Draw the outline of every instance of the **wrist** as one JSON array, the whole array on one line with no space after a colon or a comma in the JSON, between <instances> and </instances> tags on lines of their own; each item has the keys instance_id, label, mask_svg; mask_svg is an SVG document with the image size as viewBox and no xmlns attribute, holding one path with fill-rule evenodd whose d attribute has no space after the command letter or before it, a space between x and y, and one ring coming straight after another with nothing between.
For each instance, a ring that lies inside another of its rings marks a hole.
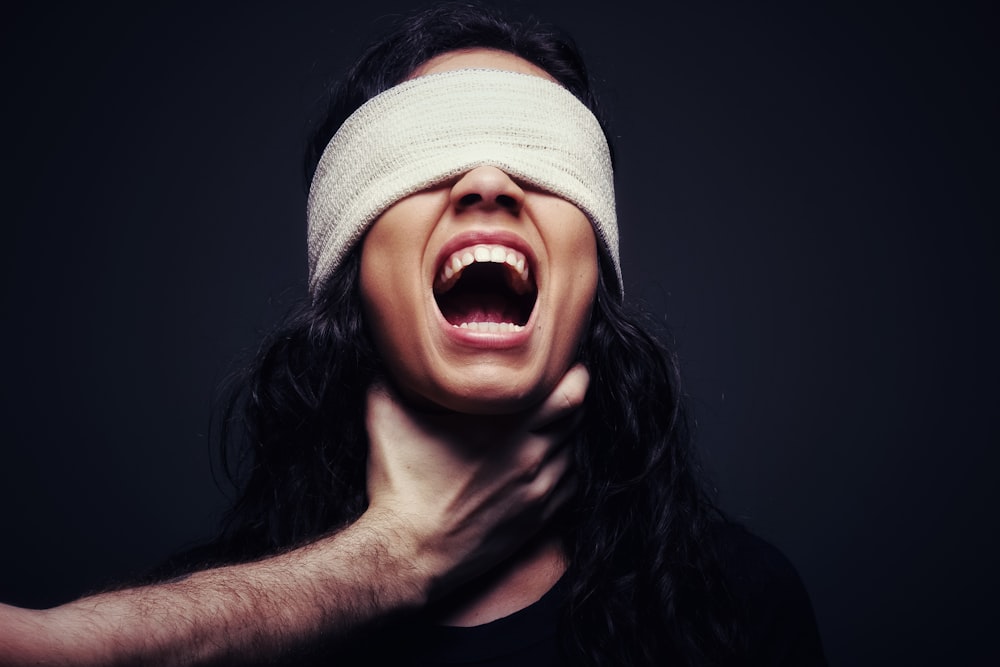
<instances>
[{"instance_id":1,"label":"wrist","mask_svg":"<svg viewBox=\"0 0 1000 667\"><path fill-rule=\"evenodd\" d=\"M366 511L357 521L344 531L353 533L352 537L363 541L372 563L376 580L385 583L379 594L383 597L379 600L383 607L402 611L419 609L431 601L436 582L448 571L450 564L445 554L440 553L435 541L423 535L414 522L397 512L373 507Z\"/></svg>"}]
</instances>

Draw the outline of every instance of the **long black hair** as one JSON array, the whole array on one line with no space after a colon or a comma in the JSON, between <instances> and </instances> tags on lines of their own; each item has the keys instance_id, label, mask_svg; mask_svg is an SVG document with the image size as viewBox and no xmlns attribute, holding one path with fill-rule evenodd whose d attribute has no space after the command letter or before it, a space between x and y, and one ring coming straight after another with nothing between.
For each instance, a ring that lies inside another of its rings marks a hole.
<instances>
[{"instance_id":1,"label":"long black hair","mask_svg":"<svg viewBox=\"0 0 1000 667\"><path fill-rule=\"evenodd\" d=\"M578 355L591 371L584 422L574 442L578 493L563 518L569 561L569 593L561 632L563 651L573 664L728 664L738 651L738 624L713 547L713 527L722 517L703 489L684 410L676 359L625 306L606 269L599 277L595 305ZM261 346L223 420L229 460L242 487L226 522L218 556L227 560L245 559L302 543L355 521L366 508L364 404L366 389L383 371L365 325L359 290L360 250L356 247L317 294L301 303ZM404 79L414 68L435 55L465 47L489 47L511 52L547 70L601 118L583 61L571 40L533 21L513 22L482 6L448 4L414 15L365 53L333 93L331 105L307 152L307 176L311 176L323 148L344 119L365 100Z\"/></svg>"}]
</instances>

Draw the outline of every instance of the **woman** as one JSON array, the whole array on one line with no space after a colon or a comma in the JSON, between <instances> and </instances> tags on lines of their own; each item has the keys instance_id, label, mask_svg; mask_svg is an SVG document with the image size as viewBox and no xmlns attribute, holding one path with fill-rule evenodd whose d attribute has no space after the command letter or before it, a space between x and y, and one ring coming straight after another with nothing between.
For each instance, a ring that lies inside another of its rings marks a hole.
<instances>
[{"instance_id":1,"label":"woman","mask_svg":"<svg viewBox=\"0 0 1000 667\"><path fill-rule=\"evenodd\" d=\"M573 45L536 24L515 24L479 7L447 5L415 15L363 55L339 89L309 151L310 295L263 347L225 421L243 490L218 541L171 566L192 573L162 584L100 595L39 613L0 606L0 664L190 664L203 661L269 659L341 664L629 665L634 664L824 664L810 604L794 571L774 549L726 522L703 491L687 433L674 360L624 308L609 147L583 64Z\"/></svg>"},{"instance_id":2,"label":"woman","mask_svg":"<svg viewBox=\"0 0 1000 667\"><path fill-rule=\"evenodd\" d=\"M329 113L309 147L311 299L264 346L227 423L245 409L247 482L217 548L221 559L247 558L300 543L355 521L367 507L366 466L373 426L371 401L385 400L416 419L433 419L436 413L472 415L481 428L496 431L543 400L577 362L592 376L579 428L570 438L576 489L564 512L502 567L445 596L428 610L337 650L361 660L446 660L460 644L474 647L463 659L543 664L711 664L823 662L817 635L802 585L779 553L726 522L701 487L687 432L674 360L623 306L609 151L583 61L571 43L535 24L516 24L480 7L446 5L414 16L364 54L334 94ZM512 624L498 637L478 629L440 631L439 625L478 625L508 614L536 601L558 581L554 591L522 613L536 631L511 655L511 645L526 629ZM523 573L532 582L513 603L497 596Z\"/></svg>"}]
</instances>

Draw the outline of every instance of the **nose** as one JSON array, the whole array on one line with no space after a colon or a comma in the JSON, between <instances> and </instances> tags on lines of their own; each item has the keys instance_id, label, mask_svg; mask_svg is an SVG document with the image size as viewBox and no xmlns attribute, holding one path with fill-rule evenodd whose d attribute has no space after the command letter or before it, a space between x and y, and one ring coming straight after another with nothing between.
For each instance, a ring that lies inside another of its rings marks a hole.
<instances>
[{"instance_id":1,"label":"nose","mask_svg":"<svg viewBox=\"0 0 1000 667\"><path fill-rule=\"evenodd\" d=\"M505 211L514 215L519 214L524 201L524 192L510 177L505 171L493 166L481 166L472 169L459 178L452 188L451 195L452 205L458 213L473 209L484 211Z\"/></svg>"}]
</instances>

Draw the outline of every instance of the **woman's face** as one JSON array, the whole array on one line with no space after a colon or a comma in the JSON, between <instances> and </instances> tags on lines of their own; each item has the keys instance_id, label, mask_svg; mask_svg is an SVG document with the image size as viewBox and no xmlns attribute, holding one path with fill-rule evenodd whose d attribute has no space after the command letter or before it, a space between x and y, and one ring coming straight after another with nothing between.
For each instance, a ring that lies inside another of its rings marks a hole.
<instances>
[{"instance_id":1,"label":"woman's face","mask_svg":"<svg viewBox=\"0 0 1000 667\"><path fill-rule=\"evenodd\" d=\"M420 403L473 414L507 413L523 409L547 395L572 363L595 296L598 267L596 238L588 218L577 208L563 199L515 181L495 166L477 167L454 180L404 198L385 211L368 231L362 246L361 283L362 299L372 336L389 373L405 396ZM412 76L470 67L494 68L550 77L535 65L504 51L473 49L442 54L419 67Z\"/></svg>"}]
</instances>

